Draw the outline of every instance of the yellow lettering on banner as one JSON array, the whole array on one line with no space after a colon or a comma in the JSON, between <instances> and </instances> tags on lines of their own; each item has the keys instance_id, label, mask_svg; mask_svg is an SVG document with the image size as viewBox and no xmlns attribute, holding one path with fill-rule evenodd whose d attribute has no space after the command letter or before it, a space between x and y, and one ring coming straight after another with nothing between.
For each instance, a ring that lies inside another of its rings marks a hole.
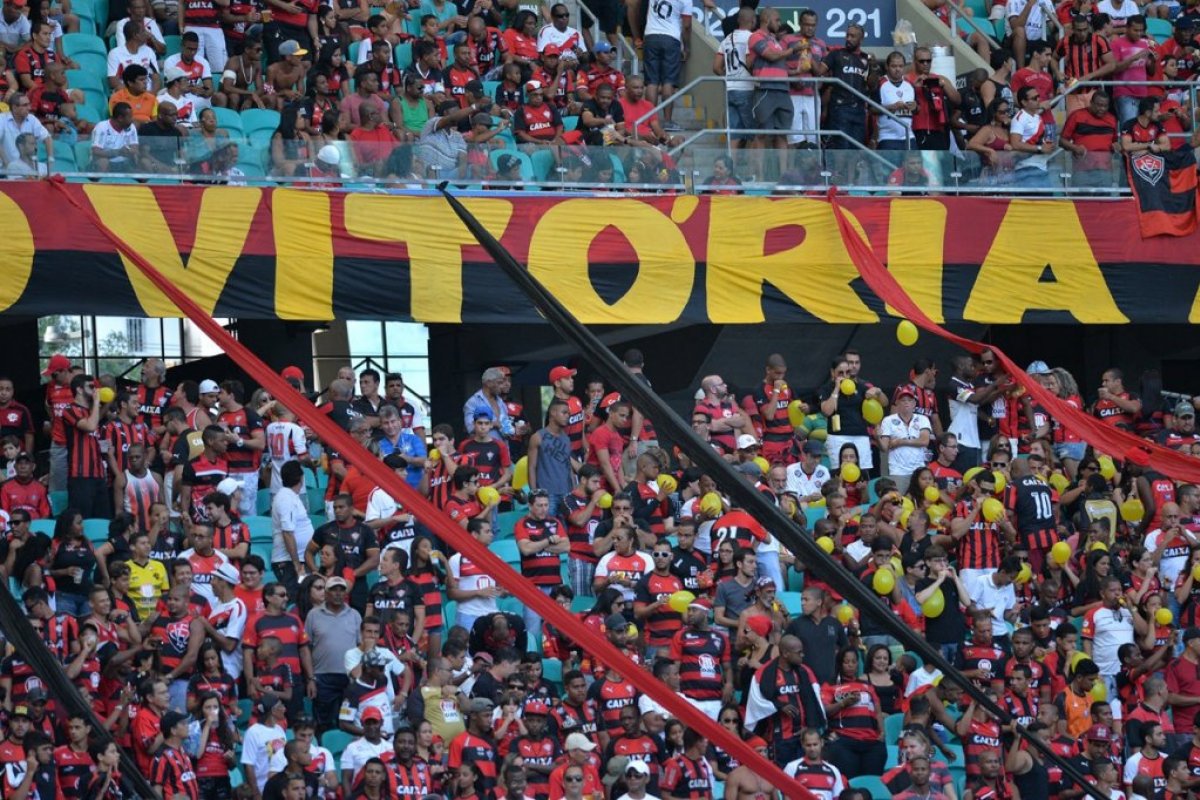
<instances>
[{"instance_id":1,"label":"yellow lettering on banner","mask_svg":"<svg viewBox=\"0 0 1200 800\"><path fill-rule=\"evenodd\" d=\"M32 231L24 211L6 194L0 193L0 238L4 243L4 267L0 274L0 311L8 309L19 300L24 293L32 272L35 252L35 246Z\"/></svg>"},{"instance_id":2,"label":"yellow lettering on banner","mask_svg":"<svg viewBox=\"0 0 1200 800\"><path fill-rule=\"evenodd\" d=\"M345 199L345 226L349 234L366 240L405 242L408 250L411 286L411 318L418 322L461 323L463 291L462 247L478 244L475 238L444 201L438 198L390 196L386 197L350 194ZM513 204L507 200L463 198L462 203L497 240L504 235L512 215ZM491 280L505 281L503 274L497 269Z\"/></svg>"},{"instance_id":3,"label":"yellow lettering on banner","mask_svg":"<svg viewBox=\"0 0 1200 800\"><path fill-rule=\"evenodd\" d=\"M104 185L84 185L84 192L105 225L209 314L213 313L230 273L242 251L261 196L260 189L233 187L208 188L203 191L196 219L196 233L191 252L185 262L168 224L150 189L146 187ZM150 317L179 317L184 315L142 272L133 261L122 254L125 270L144 313Z\"/></svg>"},{"instance_id":4,"label":"yellow lettering on banner","mask_svg":"<svg viewBox=\"0 0 1200 800\"><path fill-rule=\"evenodd\" d=\"M903 199L891 201L890 208L887 269L904 288L909 297L936 323L944 323L942 282L944 259L944 239L947 211L943 204L935 200ZM897 314L889 305L889 312Z\"/></svg>"},{"instance_id":5,"label":"yellow lettering on banner","mask_svg":"<svg viewBox=\"0 0 1200 800\"><path fill-rule=\"evenodd\" d=\"M842 240L831 206L823 200L713 197L710 207L706 293L709 319L714 323L752 323L765 321L762 305L763 283L769 283L789 299L825 323L868 323L878 321L878 316L865 305L849 284L859 276ZM802 236L801 242L789 248L766 255L766 238L771 230L794 227ZM861 227L851 214L850 221L861 234Z\"/></svg>"},{"instance_id":6,"label":"yellow lettering on banner","mask_svg":"<svg viewBox=\"0 0 1200 800\"><path fill-rule=\"evenodd\" d=\"M325 320L334 318L333 301L333 281L334 259L330 212L331 193L298 189L277 189L272 194L272 224L276 251L275 312L279 319L306 320Z\"/></svg>"},{"instance_id":7,"label":"yellow lettering on banner","mask_svg":"<svg viewBox=\"0 0 1200 800\"><path fill-rule=\"evenodd\" d=\"M682 232L672 219L647 202L629 199L613 200L575 199L553 205L539 220L530 241L528 269L580 321L587 324L673 323L681 315L694 286L695 258ZM638 258L638 271L632 286L617 300L610 304L596 291L589 273L589 250L595 238L611 225L631 244Z\"/></svg>"},{"instance_id":8,"label":"yellow lettering on banner","mask_svg":"<svg viewBox=\"0 0 1200 800\"><path fill-rule=\"evenodd\" d=\"M1129 319L1120 311L1104 279L1072 202L1013 200L1009 204L963 311L963 319L994 324L1020 323L1028 310L1066 310L1082 323L1101 324L1128 323ZM1047 273L1052 273L1053 280L1040 280Z\"/></svg>"}]
</instances>

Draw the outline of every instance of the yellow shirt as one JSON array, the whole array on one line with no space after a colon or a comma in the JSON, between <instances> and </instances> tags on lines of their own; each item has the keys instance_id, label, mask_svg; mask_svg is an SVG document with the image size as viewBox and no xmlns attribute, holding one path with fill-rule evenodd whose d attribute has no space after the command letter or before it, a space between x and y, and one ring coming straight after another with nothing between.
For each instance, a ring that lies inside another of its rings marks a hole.
<instances>
[{"instance_id":1,"label":"yellow shirt","mask_svg":"<svg viewBox=\"0 0 1200 800\"><path fill-rule=\"evenodd\" d=\"M458 706L457 697L444 698L442 694L442 687L433 687L425 686L420 689L424 701L425 719L431 723L434 734L440 736L447 744L464 731L465 727L462 714Z\"/></svg>"},{"instance_id":2,"label":"yellow shirt","mask_svg":"<svg viewBox=\"0 0 1200 800\"><path fill-rule=\"evenodd\" d=\"M169 583L165 567L162 562L150 559L145 567L140 566L133 560L126 561L131 571L129 596L134 603L141 619L145 620L154 612L163 593L169 590Z\"/></svg>"}]
</instances>

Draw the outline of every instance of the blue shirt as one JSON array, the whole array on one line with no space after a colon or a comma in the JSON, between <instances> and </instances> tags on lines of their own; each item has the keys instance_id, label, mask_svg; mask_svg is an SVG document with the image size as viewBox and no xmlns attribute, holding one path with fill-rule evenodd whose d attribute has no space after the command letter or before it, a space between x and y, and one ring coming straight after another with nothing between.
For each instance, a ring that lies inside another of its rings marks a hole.
<instances>
[{"instance_id":1,"label":"blue shirt","mask_svg":"<svg viewBox=\"0 0 1200 800\"><path fill-rule=\"evenodd\" d=\"M379 447L381 458L396 452L408 457L424 457L428 454L424 441L409 429L402 430L395 445L385 437L379 441ZM419 488L424 471L424 466L407 465L405 479L414 488Z\"/></svg>"},{"instance_id":2,"label":"blue shirt","mask_svg":"<svg viewBox=\"0 0 1200 800\"><path fill-rule=\"evenodd\" d=\"M495 411L481 389L468 398L463 407L464 417L464 426L469 437L474 429L474 418L477 413L486 413L495 418ZM499 413L499 431L494 426L491 432L492 437L500 441L506 436L510 437L514 435L514 427L504 402L498 399Z\"/></svg>"}]
</instances>

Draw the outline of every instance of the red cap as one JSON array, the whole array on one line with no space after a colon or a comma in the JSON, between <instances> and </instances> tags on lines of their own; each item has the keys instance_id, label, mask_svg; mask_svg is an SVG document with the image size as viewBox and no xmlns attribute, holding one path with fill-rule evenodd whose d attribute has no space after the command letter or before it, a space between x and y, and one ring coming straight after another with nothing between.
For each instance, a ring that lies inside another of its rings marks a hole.
<instances>
[{"instance_id":1,"label":"red cap","mask_svg":"<svg viewBox=\"0 0 1200 800\"><path fill-rule=\"evenodd\" d=\"M1085 733L1083 738L1088 741L1096 741L1109 742L1113 741L1113 735L1111 730L1108 726L1096 724L1089 727Z\"/></svg>"},{"instance_id":2,"label":"red cap","mask_svg":"<svg viewBox=\"0 0 1200 800\"><path fill-rule=\"evenodd\" d=\"M285 367L280 374L284 379L302 381L304 380L304 374L302 369L294 365Z\"/></svg>"},{"instance_id":3,"label":"red cap","mask_svg":"<svg viewBox=\"0 0 1200 800\"><path fill-rule=\"evenodd\" d=\"M607 409L619 402L621 402L621 395L615 392L611 392L603 397L599 404L599 409Z\"/></svg>"},{"instance_id":4,"label":"red cap","mask_svg":"<svg viewBox=\"0 0 1200 800\"><path fill-rule=\"evenodd\" d=\"M548 715L550 711L549 706L543 701L536 699L529 699L524 705L523 711L525 715Z\"/></svg>"},{"instance_id":5,"label":"red cap","mask_svg":"<svg viewBox=\"0 0 1200 800\"><path fill-rule=\"evenodd\" d=\"M368 706L361 711L360 716L360 721L364 722L369 720L373 720L381 722L383 721L383 715L381 709L375 706Z\"/></svg>"},{"instance_id":6,"label":"red cap","mask_svg":"<svg viewBox=\"0 0 1200 800\"><path fill-rule=\"evenodd\" d=\"M763 738L756 736L746 739L746 743L751 749L768 748L767 742Z\"/></svg>"},{"instance_id":7,"label":"red cap","mask_svg":"<svg viewBox=\"0 0 1200 800\"><path fill-rule=\"evenodd\" d=\"M25 7L27 4L27 0L8 0L11 4L17 7Z\"/></svg>"},{"instance_id":8,"label":"red cap","mask_svg":"<svg viewBox=\"0 0 1200 800\"><path fill-rule=\"evenodd\" d=\"M691 608L695 607L700 608L709 612L713 611L713 606L712 601L705 597L695 598L687 607Z\"/></svg>"},{"instance_id":9,"label":"red cap","mask_svg":"<svg viewBox=\"0 0 1200 800\"><path fill-rule=\"evenodd\" d=\"M900 388L896 391L896 399L899 399L900 397L907 396L916 399L916 395L914 391L909 387L905 386Z\"/></svg>"},{"instance_id":10,"label":"red cap","mask_svg":"<svg viewBox=\"0 0 1200 800\"><path fill-rule=\"evenodd\" d=\"M556 56L560 56L563 50L558 45L552 44L547 44L542 50L541 52L543 56L553 55Z\"/></svg>"},{"instance_id":11,"label":"red cap","mask_svg":"<svg viewBox=\"0 0 1200 800\"><path fill-rule=\"evenodd\" d=\"M61 354L57 354L52 356L49 360L47 369L43 371L42 375L47 377L52 375L57 372L69 369L71 365L70 359L66 356Z\"/></svg>"},{"instance_id":12,"label":"red cap","mask_svg":"<svg viewBox=\"0 0 1200 800\"><path fill-rule=\"evenodd\" d=\"M577 374L577 370L562 366L556 366L550 370L549 377L550 382L553 383L568 377L572 377Z\"/></svg>"},{"instance_id":13,"label":"red cap","mask_svg":"<svg viewBox=\"0 0 1200 800\"><path fill-rule=\"evenodd\" d=\"M755 615L746 619L746 627L753 631L759 636L765 638L769 635L772 627L772 623L769 617L762 615Z\"/></svg>"}]
</instances>

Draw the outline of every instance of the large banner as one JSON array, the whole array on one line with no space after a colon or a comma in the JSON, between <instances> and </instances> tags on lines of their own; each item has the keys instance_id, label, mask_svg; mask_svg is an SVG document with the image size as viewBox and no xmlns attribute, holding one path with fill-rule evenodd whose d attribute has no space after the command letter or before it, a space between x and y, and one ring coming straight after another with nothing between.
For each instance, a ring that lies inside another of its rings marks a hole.
<instances>
[{"instance_id":1,"label":"large banner","mask_svg":"<svg viewBox=\"0 0 1200 800\"><path fill-rule=\"evenodd\" d=\"M180 316L179 310L118 253L95 220L139 252L213 316L299 320L390 319L429 322L536 322L539 318L484 253L441 198L432 196L253 188L84 185L66 186L78 208L48 183L0 183L0 239L4 244L0 284L0 311L8 313ZM876 323L884 306L861 282L825 198L699 197L607 198L497 194L468 197L466 205L579 319L589 324L813 322ZM842 202L876 253L913 299L936 321L1085 323L1200 322L1200 234L1142 240L1134 201L995 200L964 198L849 198Z\"/></svg>"}]
</instances>

